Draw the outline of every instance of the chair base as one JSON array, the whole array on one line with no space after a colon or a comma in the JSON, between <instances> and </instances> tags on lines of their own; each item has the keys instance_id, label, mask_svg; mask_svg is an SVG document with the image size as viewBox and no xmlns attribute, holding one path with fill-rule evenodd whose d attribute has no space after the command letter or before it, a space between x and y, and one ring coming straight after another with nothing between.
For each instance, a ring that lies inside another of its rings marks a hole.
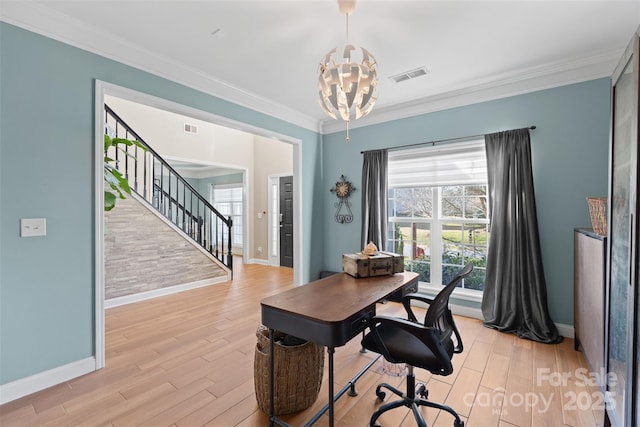
<instances>
[{"instance_id":1,"label":"chair base","mask_svg":"<svg viewBox=\"0 0 640 427\"><path fill-rule=\"evenodd\" d=\"M454 427L464 427L464 423L453 409L448 406L427 400L428 392L424 384L420 384L416 391L415 384L415 377L411 374L407 376L407 394L386 383L379 384L376 389L376 395L380 400L384 400L386 393L380 389L384 388L401 397L403 399L390 402L383 405L372 415L370 422L370 427L380 427L376 422L379 417L385 412L398 407L405 406L411 409L418 426L419 427L428 427L419 409L419 405L443 410L449 413L455 418L453 424Z\"/></svg>"}]
</instances>

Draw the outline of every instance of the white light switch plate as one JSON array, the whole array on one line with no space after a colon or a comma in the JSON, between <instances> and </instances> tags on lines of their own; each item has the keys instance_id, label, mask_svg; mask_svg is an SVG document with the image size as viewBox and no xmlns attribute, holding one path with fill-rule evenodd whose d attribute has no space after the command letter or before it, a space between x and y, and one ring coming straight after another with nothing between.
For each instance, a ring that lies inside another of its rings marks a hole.
<instances>
[{"instance_id":1,"label":"white light switch plate","mask_svg":"<svg viewBox=\"0 0 640 427\"><path fill-rule=\"evenodd\" d=\"M23 237L46 236L46 218L22 218L20 221L20 236Z\"/></svg>"}]
</instances>

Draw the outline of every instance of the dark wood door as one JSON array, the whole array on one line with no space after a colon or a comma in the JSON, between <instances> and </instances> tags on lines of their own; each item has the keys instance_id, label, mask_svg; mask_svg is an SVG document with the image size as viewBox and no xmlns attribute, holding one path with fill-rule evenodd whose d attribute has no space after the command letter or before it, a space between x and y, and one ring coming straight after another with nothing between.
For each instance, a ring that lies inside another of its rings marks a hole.
<instances>
[{"instance_id":1,"label":"dark wood door","mask_svg":"<svg viewBox=\"0 0 640 427\"><path fill-rule=\"evenodd\" d=\"M280 177L279 184L280 204L280 266L293 268L293 176Z\"/></svg>"}]
</instances>

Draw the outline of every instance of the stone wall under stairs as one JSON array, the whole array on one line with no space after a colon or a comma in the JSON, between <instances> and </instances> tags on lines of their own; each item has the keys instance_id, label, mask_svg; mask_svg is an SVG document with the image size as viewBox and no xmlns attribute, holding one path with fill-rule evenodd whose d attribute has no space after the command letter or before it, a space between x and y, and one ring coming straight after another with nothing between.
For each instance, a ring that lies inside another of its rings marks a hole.
<instances>
[{"instance_id":1,"label":"stone wall under stairs","mask_svg":"<svg viewBox=\"0 0 640 427\"><path fill-rule=\"evenodd\" d=\"M105 221L104 249L105 257L105 300L169 287L220 278L227 275L227 271L191 243L171 226L166 223L134 196L128 196L126 200L118 199L115 208L104 215Z\"/></svg>"}]
</instances>

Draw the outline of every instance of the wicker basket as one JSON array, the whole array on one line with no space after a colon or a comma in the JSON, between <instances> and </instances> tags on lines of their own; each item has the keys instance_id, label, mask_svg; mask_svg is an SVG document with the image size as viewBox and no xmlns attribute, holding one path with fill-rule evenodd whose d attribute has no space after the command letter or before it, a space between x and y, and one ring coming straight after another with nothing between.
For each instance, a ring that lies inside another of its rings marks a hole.
<instances>
[{"instance_id":1,"label":"wicker basket","mask_svg":"<svg viewBox=\"0 0 640 427\"><path fill-rule=\"evenodd\" d=\"M599 235L606 236L607 234L607 198L601 197L587 197L587 202L588 204L591 222L595 233Z\"/></svg>"},{"instance_id":2,"label":"wicker basket","mask_svg":"<svg viewBox=\"0 0 640 427\"><path fill-rule=\"evenodd\" d=\"M323 347L313 342L306 342L300 345L292 346L286 346L276 342L275 346L274 375L274 409L275 415L282 415L300 411L309 407L315 402L318 396L322 380L324 364L324 354ZM269 413L270 400L269 389L269 332L266 327L260 326L256 333L258 339L256 344L254 364L254 378L256 398L259 407L264 413Z\"/></svg>"}]
</instances>

